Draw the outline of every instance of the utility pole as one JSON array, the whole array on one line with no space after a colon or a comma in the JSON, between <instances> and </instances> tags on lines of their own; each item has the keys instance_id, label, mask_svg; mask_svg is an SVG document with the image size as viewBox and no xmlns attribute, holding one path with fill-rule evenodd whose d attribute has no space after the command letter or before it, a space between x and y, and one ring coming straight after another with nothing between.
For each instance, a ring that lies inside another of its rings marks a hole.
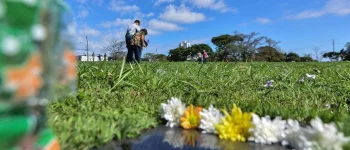
<instances>
[{"instance_id":1,"label":"utility pole","mask_svg":"<svg viewBox=\"0 0 350 150\"><path fill-rule=\"evenodd\" d=\"M88 47L88 37L86 35L86 42L87 46L86 44L87 57L88 62L89 60Z\"/></svg>"},{"instance_id":2,"label":"utility pole","mask_svg":"<svg viewBox=\"0 0 350 150\"><path fill-rule=\"evenodd\" d=\"M334 39L332 39L333 43L333 52L335 52L335 43Z\"/></svg>"}]
</instances>

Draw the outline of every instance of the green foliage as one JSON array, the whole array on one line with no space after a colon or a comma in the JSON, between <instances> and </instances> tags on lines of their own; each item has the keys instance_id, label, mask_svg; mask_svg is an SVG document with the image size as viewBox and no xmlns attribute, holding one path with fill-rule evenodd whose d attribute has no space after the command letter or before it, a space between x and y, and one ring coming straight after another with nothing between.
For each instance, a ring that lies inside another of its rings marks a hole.
<instances>
[{"instance_id":1,"label":"green foliage","mask_svg":"<svg viewBox=\"0 0 350 150\"><path fill-rule=\"evenodd\" d=\"M328 52L323 54L323 58L328 58L332 60L338 60L340 56L340 52Z\"/></svg>"},{"instance_id":2,"label":"green foliage","mask_svg":"<svg viewBox=\"0 0 350 150\"><path fill-rule=\"evenodd\" d=\"M167 62L143 63L139 65L124 65L119 62L112 63L108 62L99 63L79 63L79 86L78 95L52 104L49 109L50 114L49 122L61 141L63 149L86 149L116 140L126 139L136 137L145 129L161 124L160 111L160 104L167 101L171 97L179 97L187 104L192 104L207 107L212 104L216 107L229 110L234 102L245 111L252 111L262 116L269 115L295 119L306 123L312 118L319 116L326 122L332 121L348 123L343 121L349 116L350 69L347 62L329 63L210 63L203 65L189 62L183 63ZM313 74L316 67L320 72L315 79L299 84L298 80L307 73ZM263 85L269 80L275 80L274 88L264 88ZM164 70L163 74L156 72L160 69ZM348 136L350 131L345 131Z\"/></svg>"},{"instance_id":3,"label":"green foliage","mask_svg":"<svg viewBox=\"0 0 350 150\"><path fill-rule=\"evenodd\" d=\"M168 58L166 55L162 54L147 53L144 55L145 60L146 58L148 62L148 60L157 61L167 61L167 57Z\"/></svg>"},{"instance_id":4,"label":"green foliage","mask_svg":"<svg viewBox=\"0 0 350 150\"><path fill-rule=\"evenodd\" d=\"M259 61L276 62L281 62L285 61L285 57L283 53L282 53L276 49L272 47L268 46L266 46L258 48L258 52L256 56L256 59Z\"/></svg>"},{"instance_id":5,"label":"green foliage","mask_svg":"<svg viewBox=\"0 0 350 150\"><path fill-rule=\"evenodd\" d=\"M181 48L176 48L169 51L169 60L172 61L185 61L187 58L187 56L191 55L191 50L190 48L186 48L180 47Z\"/></svg>"},{"instance_id":6,"label":"green foliage","mask_svg":"<svg viewBox=\"0 0 350 150\"><path fill-rule=\"evenodd\" d=\"M297 53L291 52L287 54L286 57L286 62L294 62L292 61L296 62L300 62L301 60L300 61L300 57Z\"/></svg>"},{"instance_id":7,"label":"green foliage","mask_svg":"<svg viewBox=\"0 0 350 150\"><path fill-rule=\"evenodd\" d=\"M303 56L305 57L300 57L300 61L303 62L310 62L314 61L312 57L310 56Z\"/></svg>"},{"instance_id":8,"label":"green foliage","mask_svg":"<svg viewBox=\"0 0 350 150\"><path fill-rule=\"evenodd\" d=\"M218 47L221 48L230 43L236 40L242 40L237 37L232 36L227 34L224 35L222 35L215 37L212 38L211 42Z\"/></svg>"},{"instance_id":9,"label":"green foliage","mask_svg":"<svg viewBox=\"0 0 350 150\"><path fill-rule=\"evenodd\" d=\"M205 44L194 44L196 45L192 45L190 49L191 49L191 54L193 55L198 53L199 52L203 52L204 49L208 54L209 55L213 54L213 50L212 49L209 45Z\"/></svg>"}]
</instances>

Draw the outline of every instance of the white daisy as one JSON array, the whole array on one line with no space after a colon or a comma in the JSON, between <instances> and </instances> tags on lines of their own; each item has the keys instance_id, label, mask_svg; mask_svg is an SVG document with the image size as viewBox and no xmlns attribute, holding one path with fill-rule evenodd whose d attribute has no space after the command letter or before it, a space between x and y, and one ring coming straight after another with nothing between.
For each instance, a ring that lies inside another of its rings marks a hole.
<instances>
[{"instance_id":1,"label":"white daisy","mask_svg":"<svg viewBox=\"0 0 350 150\"><path fill-rule=\"evenodd\" d=\"M184 113L186 109L186 107L184 103L182 103L182 101L177 98L172 97L171 100L169 100L167 104L163 103L161 104L162 116L162 117L168 121L166 125L172 128L172 127L179 126L181 117Z\"/></svg>"},{"instance_id":2,"label":"white daisy","mask_svg":"<svg viewBox=\"0 0 350 150\"><path fill-rule=\"evenodd\" d=\"M308 79L316 79L316 75L312 75L307 73L305 77Z\"/></svg>"},{"instance_id":3,"label":"white daisy","mask_svg":"<svg viewBox=\"0 0 350 150\"><path fill-rule=\"evenodd\" d=\"M202 132L205 133L216 133L216 128L215 126L220 123L221 123L221 118L222 120L223 116L218 109L214 108L211 104L210 107L208 109L204 109L200 112L201 118L201 122L199 128L203 130Z\"/></svg>"},{"instance_id":4,"label":"white daisy","mask_svg":"<svg viewBox=\"0 0 350 150\"><path fill-rule=\"evenodd\" d=\"M276 143L282 140L283 137L285 137L284 130L286 125L286 121L281 119L279 116L272 120L271 121L270 116L268 116L261 118L258 115L254 114L252 116L252 121L251 121L253 126L249 131L251 136L247 139L256 143L267 144L271 144Z\"/></svg>"},{"instance_id":5,"label":"white daisy","mask_svg":"<svg viewBox=\"0 0 350 150\"><path fill-rule=\"evenodd\" d=\"M285 132L286 136L282 142L282 145L287 146L289 145L290 146L296 149L301 150L313 150L315 146L315 144L310 140L312 139L308 136L309 135L304 133L306 133L306 129L301 127L300 126L298 121L293 120L289 119L287 122Z\"/></svg>"},{"instance_id":6,"label":"white daisy","mask_svg":"<svg viewBox=\"0 0 350 150\"><path fill-rule=\"evenodd\" d=\"M347 143L349 142L349 138L344 137L344 135L342 132L338 132L336 125L334 123L328 124L324 124L321 119L318 117L310 121L311 127L307 127L306 134L310 134L309 135L317 146L322 149L333 150L342 150L342 146Z\"/></svg>"}]
</instances>

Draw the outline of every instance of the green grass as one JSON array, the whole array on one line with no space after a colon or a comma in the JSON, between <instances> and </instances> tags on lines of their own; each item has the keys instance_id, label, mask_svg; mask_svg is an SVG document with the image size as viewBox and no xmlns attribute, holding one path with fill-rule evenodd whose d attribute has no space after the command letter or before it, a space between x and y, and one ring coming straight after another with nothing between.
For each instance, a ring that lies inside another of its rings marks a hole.
<instances>
[{"instance_id":1,"label":"green grass","mask_svg":"<svg viewBox=\"0 0 350 150\"><path fill-rule=\"evenodd\" d=\"M64 149L85 149L107 143L113 140L121 140L138 136L144 130L163 123L159 115L160 111L160 103L165 102L172 97L179 97L187 104L194 104L206 107L212 104L217 108L230 109L234 103L246 111L254 112L260 115L281 116L285 118L292 118L306 123L316 116L320 116L325 122L335 121L340 123L340 127L345 127L344 131L348 136L350 132L345 126L350 125L349 115L350 93L350 63L346 62L338 63L210 63L203 65L189 62L181 63L143 63L139 65L124 65L120 62L114 63L106 62L102 63L79 63L78 95L52 104L49 109L50 115L49 123L58 135ZM314 69L322 71L317 76L316 80L307 81L303 84L297 81L307 73L315 74ZM275 80L274 88L264 88L263 85L269 80ZM164 73L156 73L160 69L164 70Z\"/></svg>"}]
</instances>

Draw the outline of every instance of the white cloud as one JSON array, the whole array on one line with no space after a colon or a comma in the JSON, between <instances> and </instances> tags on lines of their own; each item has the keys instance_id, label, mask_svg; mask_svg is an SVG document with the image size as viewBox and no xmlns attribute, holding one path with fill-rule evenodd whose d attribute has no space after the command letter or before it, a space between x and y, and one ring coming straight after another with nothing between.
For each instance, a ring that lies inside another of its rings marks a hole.
<instances>
[{"instance_id":1,"label":"white cloud","mask_svg":"<svg viewBox=\"0 0 350 150\"><path fill-rule=\"evenodd\" d=\"M154 13L150 12L152 13L145 14L140 12L133 13L135 14L134 17L135 21L136 19L141 20L144 18L148 18L154 16Z\"/></svg>"},{"instance_id":2,"label":"white cloud","mask_svg":"<svg viewBox=\"0 0 350 150\"><path fill-rule=\"evenodd\" d=\"M157 5L156 6L161 4L164 3L170 3L174 1L175 0L156 0L155 4L153 5Z\"/></svg>"},{"instance_id":3,"label":"white cloud","mask_svg":"<svg viewBox=\"0 0 350 150\"><path fill-rule=\"evenodd\" d=\"M133 20L129 19L123 19L117 18L116 20L112 21L107 21L100 24L99 25L99 26L107 28L115 27L119 27L119 26L123 27L127 27L128 25L132 24Z\"/></svg>"},{"instance_id":4,"label":"white cloud","mask_svg":"<svg viewBox=\"0 0 350 150\"><path fill-rule=\"evenodd\" d=\"M100 31L92 28L86 25L84 26L80 29L78 33L80 34L78 35L81 35L86 36L84 35L88 36L98 36L102 33Z\"/></svg>"},{"instance_id":5,"label":"white cloud","mask_svg":"<svg viewBox=\"0 0 350 150\"><path fill-rule=\"evenodd\" d=\"M152 13L146 14L146 17L150 17L154 16L154 13L150 12Z\"/></svg>"},{"instance_id":6,"label":"white cloud","mask_svg":"<svg viewBox=\"0 0 350 150\"><path fill-rule=\"evenodd\" d=\"M89 12L85 7L81 6L79 7L80 11L78 13L77 18L85 19L89 14Z\"/></svg>"},{"instance_id":7,"label":"white cloud","mask_svg":"<svg viewBox=\"0 0 350 150\"><path fill-rule=\"evenodd\" d=\"M156 35L160 34L160 32L152 29L147 29L149 35Z\"/></svg>"},{"instance_id":8,"label":"white cloud","mask_svg":"<svg viewBox=\"0 0 350 150\"><path fill-rule=\"evenodd\" d=\"M94 0L94 4L95 3L99 5L102 5L104 1L102 0Z\"/></svg>"},{"instance_id":9,"label":"white cloud","mask_svg":"<svg viewBox=\"0 0 350 150\"><path fill-rule=\"evenodd\" d=\"M195 12L191 12L191 10L184 5L180 5L180 6L176 8L177 7L173 5L169 5L165 8L164 13L161 14L160 17L161 18L167 21L177 22L182 23L194 23L203 21L207 18L206 17L204 14Z\"/></svg>"},{"instance_id":10,"label":"white cloud","mask_svg":"<svg viewBox=\"0 0 350 150\"><path fill-rule=\"evenodd\" d=\"M260 23L261 24L267 24L271 22L272 21L268 18L258 18L253 21Z\"/></svg>"},{"instance_id":11,"label":"white cloud","mask_svg":"<svg viewBox=\"0 0 350 150\"><path fill-rule=\"evenodd\" d=\"M225 2L223 1L225 0L187 0L195 6L199 8L208 8L210 9L219 11L223 13L228 12L237 12L237 9L229 8L231 7L227 6Z\"/></svg>"},{"instance_id":12,"label":"white cloud","mask_svg":"<svg viewBox=\"0 0 350 150\"><path fill-rule=\"evenodd\" d=\"M124 1L120 0L113 0L110 2L110 6L107 8L110 10L123 13L134 12L135 12L139 11L139 7L135 5L127 5Z\"/></svg>"},{"instance_id":13,"label":"white cloud","mask_svg":"<svg viewBox=\"0 0 350 150\"><path fill-rule=\"evenodd\" d=\"M350 14L350 0L329 0L323 8L319 10L307 10L295 15L288 16L289 19L306 19L320 17L324 15L331 14L342 16Z\"/></svg>"},{"instance_id":14,"label":"white cloud","mask_svg":"<svg viewBox=\"0 0 350 150\"><path fill-rule=\"evenodd\" d=\"M100 6L103 4L104 0L89 0L95 3L93 4L98 4ZM77 2L81 4L84 4L89 1L87 0L76 0Z\"/></svg>"},{"instance_id":15,"label":"white cloud","mask_svg":"<svg viewBox=\"0 0 350 150\"><path fill-rule=\"evenodd\" d=\"M182 30L182 28L175 24L168 22L162 21L155 19L151 19L153 20L150 20L148 25L151 30L156 31L154 30L169 31L173 31Z\"/></svg>"}]
</instances>

